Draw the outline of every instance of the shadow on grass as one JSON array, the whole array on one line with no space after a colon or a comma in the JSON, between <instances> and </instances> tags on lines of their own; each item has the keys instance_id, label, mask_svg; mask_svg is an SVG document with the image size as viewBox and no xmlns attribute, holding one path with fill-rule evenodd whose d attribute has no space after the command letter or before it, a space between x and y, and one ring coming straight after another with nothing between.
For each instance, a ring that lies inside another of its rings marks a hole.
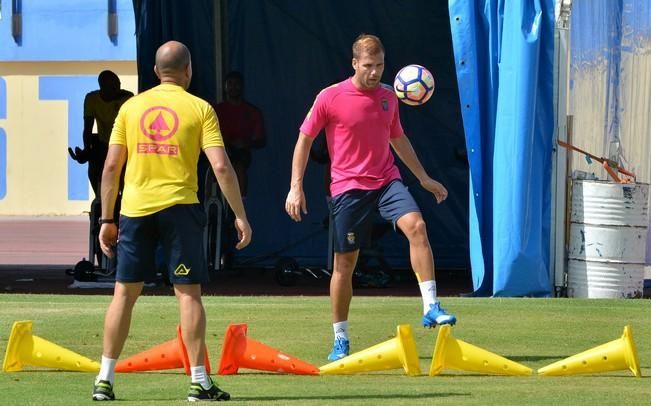
<instances>
[{"instance_id":1,"label":"shadow on grass","mask_svg":"<svg viewBox=\"0 0 651 406\"><path fill-rule=\"evenodd\" d=\"M357 373L341 374L308 375L284 373L280 373L268 371L257 371L246 369L237 373L236 375L247 376L265 376L269 377L280 376L285 376L300 377L304 379L326 379L330 377L366 376L399 377L406 376L399 367L393 370L384 370L361 372ZM418 375L409 378L417 378L426 375Z\"/></svg>"},{"instance_id":2,"label":"shadow on grass","mask_svg":"<svg viewBox=\"0 0 651 406\"><path fill-rule=\"evenodd\" d=\"M520 362L532 362L548 360L552 359L561 360L570 356L558 355L537 356L529 355L524 356L512 355L504 355L496 354L513 361ZM432 357L430 356L420 356L419 359L424 360L430 360L431 362Z\"/></svg>"},{"instance_id":3,"label":"shadow on grass","mask_svg":"<svg viewBox=\"0 0 651 406\"><path fill-rule=\"evenodd\" d=\"M627 380L636 379L634 380L643 379L651 379L651 377L643 375L639 378L635 377L632 373L621 370L619 371L606 371L602 373L595 372L588 374L579 374L564 376L552 376L548 377L542 376L540 377L545 379L552 378L561 378L578 377L594 379L618 379Z\"/></svg>"},{"instance_id":4,"label":"shadow on grass","mask_svg":"<svg viewBox=\"0 0 651 406\"><path fill-rule=\"evenodd\" d=\"M380 400L403 399L418 399L439 398L448 397L471 396L471 393L458 393L448 392L446 393L433 393L411 394L397 394L393 395L389 394L376 395L370 394L346 395L311 396L260 396L242 397L238 396L232 398L232 400L245 401L290 401L313 400L354 400L358 399L363 400L367 400L376 399Z\"/></svg>"},{"instance_id":5,"label":"shadow on grass","mask_svg":"<svg viewBox=\"0 0 651 406\"><path fill-rule=\"evenodd\" d=\"M547 355L543 356L527 355L522 356L518 355L505 355L504 357L511 360L518 362L532 362L550 360L555 360L553 359L560 360L569 357L565 355Z\"/></svg>"},{"instance_id":6,"label":"shadow on grass","mask_svg":"<svg viewBox=\"0 0 651 406\"><path fill-rule=\"evenodd\" d=\"M548 360L553 359L560 360L566 358L566 356L553 355L545 356L530 356L504 355L496 354L513 361L518 362L532 362ZM422 360L427 360L431 361L432 357L430 356L422 356L418 358Z\"/></svg>"}]
</instances>

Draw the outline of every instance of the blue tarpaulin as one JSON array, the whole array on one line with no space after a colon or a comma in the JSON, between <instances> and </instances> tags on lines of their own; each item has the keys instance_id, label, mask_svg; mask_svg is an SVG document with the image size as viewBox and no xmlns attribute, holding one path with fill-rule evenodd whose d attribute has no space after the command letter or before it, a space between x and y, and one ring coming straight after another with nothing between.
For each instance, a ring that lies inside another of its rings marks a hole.
<instances>
[{"instance_id":1,"label":"blue tarpaulin","mask_svg":"<svg viewBox=\"0 0 651 406\"><path fill-rule=\"evenodd\" d=\"M215 42L213 0L194 0L190 2L180 2L173 0L133 0L136 29L139 90L141 92L157 85L159 81L154 74L155 52L158 47L169 40L175 40L183 42L191 51L193 62L193 77L189 88L190 92L210 101L215 100L216 92Z\"/></svg>"},{"instance_id":2,"label":"blue tarpaulin","mask_svg":"<svg viewBox=\"0 0 651 406\"><path fill-rule=\"evenodd\" d=\"M549 276L551 155L553 132L553 50L554 0L487 0L481 1L449 0L451 28L461 105L470 169L470 250L473 284L476 296L549 296L551 291Z\"/></svg>"}]
</instances>

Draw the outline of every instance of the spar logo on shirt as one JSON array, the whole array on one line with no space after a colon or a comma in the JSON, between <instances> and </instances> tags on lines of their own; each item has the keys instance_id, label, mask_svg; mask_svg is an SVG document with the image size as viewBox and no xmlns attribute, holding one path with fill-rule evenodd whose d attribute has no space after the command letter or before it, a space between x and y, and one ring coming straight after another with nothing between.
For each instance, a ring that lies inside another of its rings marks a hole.
<instances>
[{"instance_id":1,"label":"spar logo on shirt","mask_svg":"<svg viewBox=\"0 0 651 406\"><path fill-rule=\"evenodd\" d=\"M173 110L167 107L161 106L155 106L146 110L142 115L140 121L140 129L143 135L155 142L151 143L137 143L137 153L144 154L173 155L178 155L179 151L179 146L175 144L162 143L174 136L178 129L179 121L177 113Z\"/></svg>"}]
</instances>

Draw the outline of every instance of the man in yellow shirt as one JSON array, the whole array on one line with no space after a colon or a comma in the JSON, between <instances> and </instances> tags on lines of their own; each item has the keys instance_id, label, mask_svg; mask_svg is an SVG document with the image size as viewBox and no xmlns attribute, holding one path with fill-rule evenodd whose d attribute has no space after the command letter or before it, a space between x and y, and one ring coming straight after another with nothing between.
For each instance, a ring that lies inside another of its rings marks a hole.
<instances>
[{"instance_id":1,"label":"man in yellow shirt","mask_svg":"<svg viewBox=\"0 0 651 406\"><path fill-rule=\"evenodd\" d=\"M99 89L87 93L84 100L84 109L83 116L84 120L83 139L84 149L75 148L74 152L69 148L70 156L80 163L88 162L88 177L96 197L99 197L99 183L101 179L103 166L107 155L109 140L114 121L122 104L131 97L134 93L121 88L121 83L118 76L112 71L104 70L98 76ZM97 124L97 133L93 133L93 126Z\"/></svg>"},{"instance_id":2,"label":"man in yellow shirt","mask_svg":"<svg viewBox=\"0 0 651 406\"><path fill-rule=\"evenodd\" d=\"M74 151L68 147L69 155L80 164L88 162L88 177L95 196L90 213L92 245L91 250L97 257L97 262L100 267L104 266L98 242L98 233L99 229L97 222L101 209L99 204L100 200L100 193L99 186L105 161L107 156L109 139L115 119L122 104L131 97L134 93L121 88L121 83L118 76L112 70L103 70L98 76L99 89L87 93L84 100L83 118L84 122L83 133L83 150L76 146ZM119 195L115 206L115 216L119 213L120 200ZM97 127L97 133L92 133L95 123ZM89 258L89 261L94 262L94 258Z\"/></svg>"},{"instance_id":3,"label":"man in yellow shirt","mask_svg":"<svg viewBox=\"0 0 651 406\"><path fill-rule=\"evenodd\" d=\"M224 195L235 215L235 225L240 239L236 246L239 250L249 244L252 232L243 206L236 176L225 151L215 112L207 102L186 92L192 76L192 68L189 49L180 42L171 41L162 45L156 52L155 71L162 84L128 100L121 108L114 124L101 184L102 210L100 245L106 255L113 256L118 236L113 211L118 189L120 172L126 161L125 183L122 198L115 292L105 318L103 352L100 372L96 379L93 394L93 400L114 400L113 383L115 366L128 334L133 307L142 290L145 278L156 270L154 262L156 247L160 243L166 252L169 276L179 302L182 337L187 349L192 377L188 400L228 400L231 396L217 387L208 375L204 366L206 317L201 300L201 285L208 277L202 237L206 220L197 197L197 163L201 149L206 154Z\"/></svg>"}]
</instances>

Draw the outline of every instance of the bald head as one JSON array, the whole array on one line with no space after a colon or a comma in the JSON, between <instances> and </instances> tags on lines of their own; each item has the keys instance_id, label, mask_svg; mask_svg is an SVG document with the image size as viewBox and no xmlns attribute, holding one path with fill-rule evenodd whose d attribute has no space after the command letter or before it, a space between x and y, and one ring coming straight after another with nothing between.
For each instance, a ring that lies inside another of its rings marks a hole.
<instances>
[{"instance_id":1,"label":"bald head","mask_svg":"<svg viewBox=\"0 0 651 406\"><path fill-rule=\"evenodd\" d=\"M161 74L174 73L180 72L184 70L190 62L190 53L187 47L183 44L177 41L169 41L159 47L156 53L155 59L155 63L158 69Z\"/></svg>"},{"instance_id":2,"label":"bald head","mask_svg":"<svg viewBox=\"0 0 651 406\"><path fill-rule=\"evenodd\" d=\"M162 83L172 83L177 84L187 89L189 85L192 76L191 59L190 53L188 49L183 43L176 41L168 41L159 47L155 56L155 65L154 70Z\"/></svg>"}]
</instances>

